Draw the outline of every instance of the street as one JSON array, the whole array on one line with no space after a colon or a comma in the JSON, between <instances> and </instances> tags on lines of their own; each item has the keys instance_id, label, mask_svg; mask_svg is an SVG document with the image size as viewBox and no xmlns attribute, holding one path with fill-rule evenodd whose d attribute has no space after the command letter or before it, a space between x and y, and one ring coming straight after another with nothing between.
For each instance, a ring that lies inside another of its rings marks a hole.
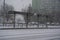
<instances>
[{"instance_id":1,"label":"street","mask_svg":"<svg viewBox=\"0 0 60 40\"><path fill-rule=\"evenodd\" d=\"M20 30L16 29L18 30L0 30L0 40L60 40L60 29L20 29L22 30L18 29Z\"/></svg>"}]
</instances>

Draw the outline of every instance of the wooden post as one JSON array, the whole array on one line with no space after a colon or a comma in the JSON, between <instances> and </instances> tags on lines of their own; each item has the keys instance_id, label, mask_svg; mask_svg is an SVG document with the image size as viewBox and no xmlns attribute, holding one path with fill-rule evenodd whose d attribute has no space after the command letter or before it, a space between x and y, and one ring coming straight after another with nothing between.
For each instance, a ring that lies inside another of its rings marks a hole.
<instances>
[{"instance_id":1,"label":"wooden post","mask_svg":"<svg viewBox=\"0 0 60 40\"><path fill-rule=\"evenodd\" d=\"M39 29L39 15L37 15L38 27Z\"/></svg>"},{"instance_id":2,"label":"wooden post","mask_svg":"<svg viewBox=\"0 0 60 40\"><path fill-rule=\"evenodd\" d=\"M46 14L46 28L48 28L47 22L48 20L48 16Z\"/></svg>"},{"instance_id":3,"label":"wooden post","mask_svg":"<svg viewBox=\"0 0 60 40\"><path fill-rule=\"evenodd\" d=\"M27 16L26 27L27 29L28 27L28 12L27 15L25 16Z\"/></svg>"},{"instance_id":4,"label":"wooden post","mask_svg":"<svg viewBox=\"0 0 60 40\"><path fill-rule=\"evenodd\" d=\"M13 28L15 28L15 18L16 14L14 12L14 23Z\"/></svg>"}]
</instances>

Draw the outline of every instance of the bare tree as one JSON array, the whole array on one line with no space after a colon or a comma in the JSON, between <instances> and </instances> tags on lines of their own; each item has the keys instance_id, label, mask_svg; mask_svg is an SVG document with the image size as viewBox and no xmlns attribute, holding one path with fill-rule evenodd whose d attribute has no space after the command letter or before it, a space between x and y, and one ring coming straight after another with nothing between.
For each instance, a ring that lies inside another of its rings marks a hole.
<instances>
[{"instance_id":1,"label":"bare tree","mask_svg":"<svg viewBox=\"0 0 60 40\"><path fill-rule=\"evenodd\" d=\"M4 19L6 19L3 21L8 21L12 19L13 16L10 14L8 14L8 11L13 11L14 9L15 8L11 5L9 5L5 3L5 6L2 5L1 8L1 14L3 18Z\"/></svg>"},{"instance_id":2,"label":"bare tree","mask_svg":"<svg viewBox=\"0 0 60 40\"><path fill-rule=\"evenodd\" d=\"M30 14L29 13L32 13L33 12L32 7L30 3L29 6L27 8L22 9L22 12L27 12L28 13L28 21L30 21ZM26 18L25 19L26 19ZM27 20L26 20L27 21Z\"/></svg>"},{"instance_id":3,"label":"bare tree","mask_svg":"<svg viewBox=\"0 0 60 40\"><path fill-rule=\"evenodd\" d=\"M32 11L32 7L30 3L29 6L26 8L22 9L22 12L27 12L31 13Z\"/></svg>"}]
</instances>

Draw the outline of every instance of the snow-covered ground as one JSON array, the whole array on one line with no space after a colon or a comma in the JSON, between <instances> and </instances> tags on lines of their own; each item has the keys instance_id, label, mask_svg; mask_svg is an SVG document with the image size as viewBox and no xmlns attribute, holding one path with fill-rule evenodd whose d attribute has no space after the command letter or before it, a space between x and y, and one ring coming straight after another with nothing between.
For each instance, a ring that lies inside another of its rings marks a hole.
<instances>
[{"instance_id":1,"label":"snow-covered ground","mask_svg":"<svg viewBox=\"0 0 60 40\"><path fill-rule=\"evenodd\" d=\"M3 26L3 24L0 24L0 28L13 28L14 26L14 24L8 24ZM20 25L16 24L15 27L16 28L26 28L26 24L18 24ZM38 26L38 25L28 25L29 28L37 28ZM48 27L55 28L60 28L60 25L55 26L49 25L48 26ZM40 26L38 27L43 27L43 28L47 26L45 25L39 25Z\"/></svg>"},{"instance_id":2,"label":"snow-covered ground","mask_svg":"<svg viewBox=\"0 0 60 40\"><path fill-rule=\"evenodd\" d=\"M0 40L60 40L60 29L20 29L18 30L0 30Z\"/></svg>"}]
</instances>

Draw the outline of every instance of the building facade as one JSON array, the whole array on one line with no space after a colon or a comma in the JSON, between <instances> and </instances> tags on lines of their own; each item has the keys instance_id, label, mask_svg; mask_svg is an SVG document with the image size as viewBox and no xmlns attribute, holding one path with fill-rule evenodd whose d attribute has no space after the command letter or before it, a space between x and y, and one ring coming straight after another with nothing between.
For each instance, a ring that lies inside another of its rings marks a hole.
<instances>
[{"instance_id":1,"label":"building facade","mask_svg":"<svg viewBox=\"0 0 60 40\"><path fill-rule=\"evenodd\" d=\"M60 0L32 0L32 6L34 10L41 10L39 11L44 10L44 11L47 10L48 12L59 11L60 11Z\"/></svg>"}]
</instances>

